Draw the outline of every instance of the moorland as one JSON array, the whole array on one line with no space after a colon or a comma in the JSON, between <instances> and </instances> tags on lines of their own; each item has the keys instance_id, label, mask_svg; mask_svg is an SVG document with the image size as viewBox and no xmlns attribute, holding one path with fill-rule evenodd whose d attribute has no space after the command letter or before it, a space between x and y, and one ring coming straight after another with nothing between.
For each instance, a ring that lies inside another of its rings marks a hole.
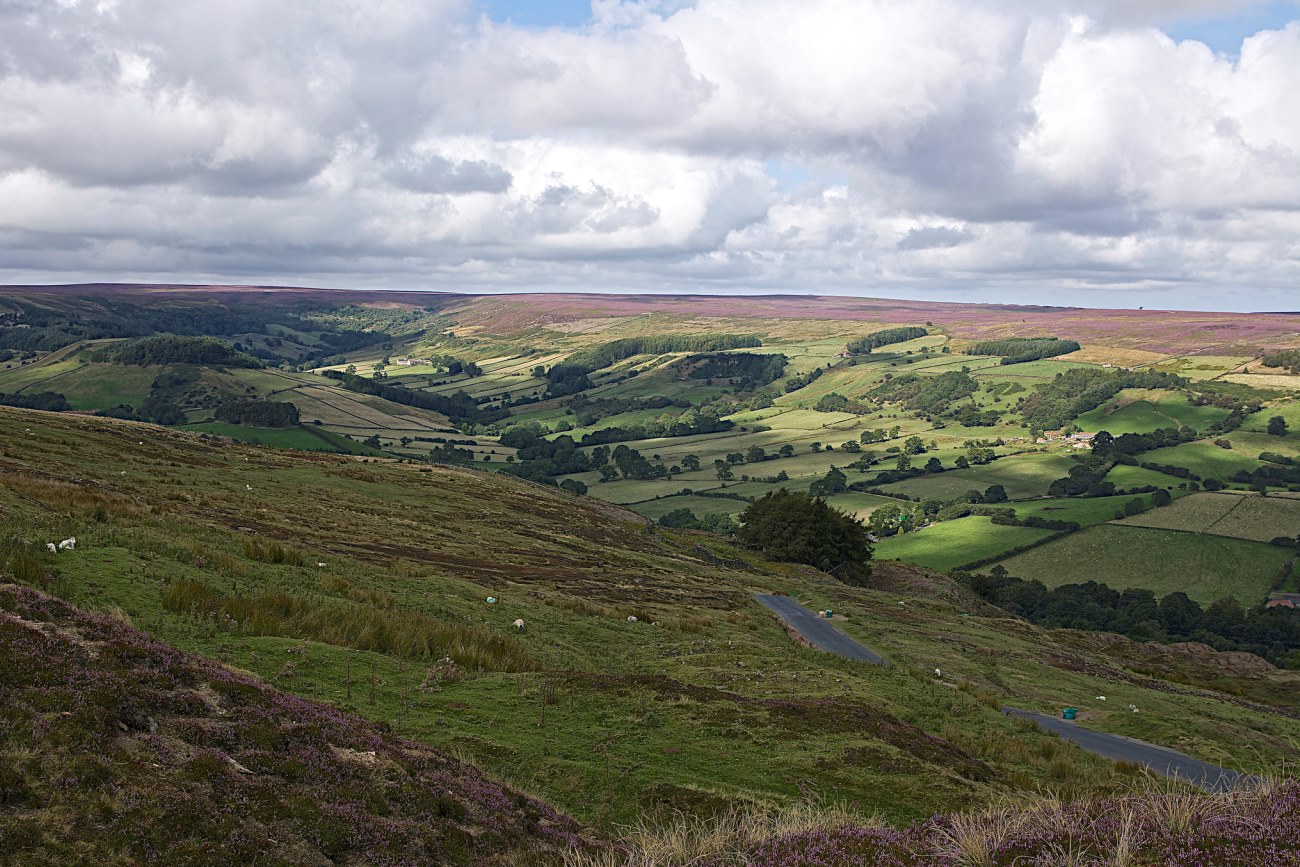
<instances>
[{"instance_id":1,"label":"moorland","mask_svg":"<svg viewBox=\"0 0 1300 867\"><path fill-rule=\"evenodd\" d=\"M841 833L839 850L906 846L883 829L907 827L917 853L975 812L1005 810L1008 796L1077 804L1180 802L1182 790L1142 795L1143 769L1106 761L999 712L1006 705L1052 713L1077 705L1081 723L1263 777L1296 760L1300 622L1289 602L1300 589L1300 316L954 305L844 298L458 295L219 287L79 286L0 289L0 573L5 573L6 654L41 660L20 678L7 673L0 822L31 864L53 851L140 859L149 841L130 831L151 808L114 781L146 767L202 805L256 800L260 810L228 819L240 839L280 839L283 863L361 862L375 839L400 851L414 816L438 816L448 864L488 856L469 847L489 801L513 818L490 844L497 859L593 858L637 824L744 815L786 844L736 834L735 847L812 845L798 834ZM748 511L779 490L819 498L870 534L869 569L803 562L743 536ZM800 646L752 596L780 592L844 617L837 625L892 663L871 668ZM133 697L123 708L96 692L58 727L35 724L62 710L56 684L73 666ZM346 834L322 814L390 816L382 831ZM373 761L390 779L380 793L344 772ZM331 803L311 777L322 767L349 781ZM1277 826L1294 819L1293 793L1248 804L1278 810ZM1195 845L1234 848L1237 831L1218 826ZM90 743L111 745L90 768L77 763ZM420 788L438 764L444 802ZM90 810L109 834L67 821ZM291 701L313 709L310 723L288 720ZM90 793L60 784L71 775L99 781ZM273 761L278 745L302 746L297 758ZM46 544L76 537L75 548L52 554Z\"/></svg>"}]
</instances>

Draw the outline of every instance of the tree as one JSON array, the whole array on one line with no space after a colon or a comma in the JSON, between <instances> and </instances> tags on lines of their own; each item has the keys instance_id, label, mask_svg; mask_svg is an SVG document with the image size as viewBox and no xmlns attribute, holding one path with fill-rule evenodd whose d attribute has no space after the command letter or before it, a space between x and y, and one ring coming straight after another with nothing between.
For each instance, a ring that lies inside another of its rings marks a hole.
<instances>
[{"instance_id":1,"label":"tree","mask_svg":"<svg viewBox=\"0 0 1300 867\"><path fill-rule=\"evenodd\" d=\"M619 472L617 468L611 464L607 463L599 467L599 471L602 483L612 481L618 478Z\"/></svg>"},{"instance_id":2,"label":"tree","mask_svg":"<svg viewBox=\"0 0 1300 867\"><path fill-rule=\"evenodd\" d=\"M1160 601L1159 606L1162 624L1169 634L1179 636L1189 636L1201 625L1202 613L1199 604L1192 600L1183 592L1176 592L1163 597Z\"/></svg>"},{"instance_id":3,"label":"tree","mask_svg":"<svg viewBox=\"0 0 1300 867\"><path fill-rule=\"evenodd\" d=\"M815 453L821 451L822 447L822 442L813 442L811 445L811 450Z\"/></svg>"},{"instance_id":4,"label":"tree","mask_svg":"<svg viewBox=\"0 0 1300 867\"><path fill-rule=\"evenodd\" d=\"M1126 516L1133 516L1141 513L1145 508L1145 501L1139 497L1135 497L1125 503L1123 510Z\"/></svg>"},{"instance_id":5,"label":"tree","mask_svg":"<svg viewBox=\"0 0 1300 867\"><path fill-rule=\"evenodd\" d=\"M1287 421L1281 416L1274 416L1269 419L1267 426L1267 433L1276 436L1285 436L1287 432Z\"/></svg>"},{"instance_id":6,"label":"tree","mask_svg":"<svg viewBox=\"0 0 1300 867\"><path fill-rule=\"evenodd\" d=\"M560 488L580 495L584 495L588 493L588 488L583 482L573 479L565 479L558 484Z\"/></svg>"},{"instance_id":7,"label":"tree","mask_svg":"<svg viewBox=\"0 0 1300 867\"><path fill-rule=\"evenodd\" d=\"M715 460L714 464L716 474L718 479L723 481L732 480L735 476L730 464L726 461L720 460Z\"/></svg>"},{"instance_id":8,"label":"tree","mask_svg":"<svg viewBox=\"0 0 1300 867\"><path fill-rule=\"evenodd\" d=\"M700 462L699 457L693 454L689 454L682 458L681 465L684 469L691 471L698 471L700 468Z\"/></svg>"},{"instance_id":9,"label":"tree","mask_svg":"<svg viewBox=\"0 0 1300 867\"><path fill-rule=\"evenodd\" d=\"M740 517L742 526L737 535L741 542L760 551L766 556L779 561L803 563L828 572L846 583L862 585L870 573L871 546L866 528L854 518L830 506L821 498L782 489L767 494L747 507Z\"/></svg>"},{"instance_id":10,"label":"tree","mask_svg":"<svg viewBox=\"0 0 1300 867\"><path fill-rule=\"evenodd\" d=\"M835 467L831 468L822 479L814 481L810 486L809 491L811 495L821 497L843 492L848 489L847 478L843 472Z\"/></svg>"},{"instance_id":11,"label":"tree","mask_svg":"<svg viewBox=\"0 0 1300 867\"><path fill-rule=\"evenodd\" d=\"M761 446L753 445L746 450L745 456L745 460L750 463L757 463L766 459L766 452Z\"/></svg>"},{"instance_id":12,"label":"tree","mask_svg":"<svg viewBox=\"0 0 1300 867\"><path fill-rule=\"evenodd\" d=\"M898 453L896 468L899 471L903 471L911 469L911 461L909 455L906 453Z\"/></svg>"},{"instance_id":13,"label":"tree","mask_svg":"<svg viewBox=\"0 0 1300 867\"><path fill-rule=\"evenodd\" d=\"M983 497L985 503L1000 503L1008 501L1008 496L1004 487L1000 484L993 484L985 490Z\"/></svg>"},{"instance_id":14,"label":"tree","mask_svg":"<svg viewBox=\"0 0 1300 867\"><path fill-rule=\"evenodd\" d=\"M958 456L955 460L955 466L959 469L967 469L970 465L968 459L964 456Z\"/></svg>"},{"instance_id":15,"label":"tree","mask_svg":"<svg viewBox=\"0 0 1300 867\"><path fill-rule=\"evenodd\" d=\"M740 452L733 452L726 455L726 462L733 465L741 464L745 462L745 456Z\"/></svg>"},{"instance_id":16,"label":"tree","mask_svg":"<svg viewBox=\"0 0 1300 867\"><path fill-rule=\"evenodd\" d=\"M905 440L903 448L904 453L911 455L920 454L925 452L925 448L924 441L918 436L911 436Z\"/></svg>"},{"instance_id":17,"label":"tree","mask_svg":"<svg viewBox=\"0 0 1300 867\"><path fill-rule=\"evenodd\" d=\"M783 458L788 458L793 456L795 452L794 446L790 444L785 444L780 447L778 454Z\"/></svg>"},{"instance_id":18,"label":"tree","mask_svg":"<svg viewBox=\"0 0 1300 867\"><path fill-rule=\"evenodd\" d=\"M1172 501L1172 497L1168 490L1162 489L1157 489L1152 495L1152 504L1156 507L1162 507L1167 505Z\"/></svg>"},{"instance_id":19,"label":"tree","mask_svg":"<svg viewBox=\"0 0 1300 867\"><path fill-rule=\"evenodd\" d=\"M939 473L944 471L944 467L938 457L931 457L927 462L924 469L928 473Z\"/></svg>"},{"instance_id":20,"label":"tree","mask_svg":"<svg viewBox=\"0 0 1300 867\"><path fill-rule=\"evenodd\" d=\"M1103 430L1096 433L1091 443L1092 452L1096 454L1104 454L1108 452L1114 443L1114 436L1108 432Z\"/></svg>"}]
</instances>

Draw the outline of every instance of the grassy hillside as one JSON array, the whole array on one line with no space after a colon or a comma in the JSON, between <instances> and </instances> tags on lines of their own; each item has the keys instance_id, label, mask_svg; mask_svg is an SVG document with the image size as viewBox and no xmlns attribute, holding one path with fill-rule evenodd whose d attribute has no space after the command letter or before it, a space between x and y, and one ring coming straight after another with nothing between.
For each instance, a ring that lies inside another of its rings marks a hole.
<instances>
[{"instance_id":1,"label":"grassy hillside","mask_svg":"<svg viewBox=\"0 0 1300 867\"><path fill-rule=\"evenodd\" d=\"M673 808L705 813L732 802L797 800L806 789L898 822L990 801L1004 791L1048 785L1067 792L1109 792L1126 778L1112 766L1000 715L997 702L1055 713L1064 703L1089 708L1089 726L1173 745L1204 758L1249 768L1295 756L1294 719L1276 706L1295 694L1294 673L1273 670L1232 686L1250 698L1218 692L1223 670L1198 658L1148 653L1122 639L1091 647L998 615L937 576L882 562L875 580L890 591L847 587L813 572L765 563L709 537L651 531L638 516L607 504L473 471L255 448L137 424L0 409L0 508L8 535L1 568L90 610L120 612L154 637L253 673L278 688L386 723L396 733L455 753L582 819L605 826ZM845 630L886 655L895 665L876 669L800 648L750 595L757 591L791 593L807 604L846 613ZM76 535L77 550L52 557L43 544ZM1131 703L1144 709L1140 716L1113 711Z\"/></svg>"}]
</instances>

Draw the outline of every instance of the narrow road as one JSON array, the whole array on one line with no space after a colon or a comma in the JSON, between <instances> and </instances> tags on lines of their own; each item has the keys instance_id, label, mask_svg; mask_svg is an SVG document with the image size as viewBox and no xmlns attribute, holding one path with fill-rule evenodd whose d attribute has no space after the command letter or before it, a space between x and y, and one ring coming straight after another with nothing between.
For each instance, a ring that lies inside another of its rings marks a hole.
<instances>
[{"instance_id":1,"label":"narrow road","mask_svg":"<svg viewBox=\"0 0 1300 867\"><path fill-rule=\"evenodd\" d=\"M1174 750L1135 739L1098 732L1079 726L1075 722L1039 713L1006 707L1003 712L1016 717L1032 721L1045 731L1052 732L1090 752L1109 759L1140 763L1155 773L1192 783L1210 791L1221 791L1229 789L1243 776L1237 772L1201 761Z\"/></svg>"},{"instance_id":2,"label":"narrow road","mask_svg":"<svg viewBox=\"0 0 1300 867\"><path fill-rule=\"evenodd\" d=\"M842 633L830 622L804 607L791 597L762 594L755 594L757 601L777 613L784 622L819 649L853 660L863 661L876 665L887 665L886 661L881 656Z\"/></svg>"},{"instance_id":3,"label":"narrow road","mask_svg":"<svg viewBox=\"0 0 1300 867\"><path fill-rule=\"evenodd\" d=\"M1138 763L1163 776L1187 781L1210 791L1220 791L1230 788L1243 776L1237 772L1201 761L1171 749L1131 738L1094 731L1070 721L1039 713L1006 707L1004 713L1036 723L1044 731L1054 733L1088 751L1108 759ZM779 615L782 620L817 648L850 659L881 665L887 664L881 656L842 633L830 622L804 607L791 597L756 593L756 600Z\"/></svg>"}]
</instances>

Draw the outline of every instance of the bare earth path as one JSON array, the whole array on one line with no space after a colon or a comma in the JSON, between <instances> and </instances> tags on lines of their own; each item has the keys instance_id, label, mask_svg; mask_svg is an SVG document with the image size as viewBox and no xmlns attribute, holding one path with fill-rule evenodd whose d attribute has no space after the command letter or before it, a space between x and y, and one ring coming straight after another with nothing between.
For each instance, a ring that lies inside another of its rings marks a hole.
<instances>
[{"instance_id":1,"label":"bare earth path","mask_svg":"<svg viewBox=\"0 0 1300 867\"><path fill-rule=\"evenodd\" d=\"M1108 759L1138 763L1163 776L1187 781L1212 791L1229 789L1242 775L1237 772L1198 760L1180 752L1139 740L1090 730L1070 721L1034 712L1005 707L1004 713L1033 722L1045 731L1054 733L1088 751ZM849 659L880 665L887 665L883 657L844 634L830 622L804 607L791 597L755 594L756 600L779 615L780 619L815 647Z\"/></svg>"}]
</instances>

